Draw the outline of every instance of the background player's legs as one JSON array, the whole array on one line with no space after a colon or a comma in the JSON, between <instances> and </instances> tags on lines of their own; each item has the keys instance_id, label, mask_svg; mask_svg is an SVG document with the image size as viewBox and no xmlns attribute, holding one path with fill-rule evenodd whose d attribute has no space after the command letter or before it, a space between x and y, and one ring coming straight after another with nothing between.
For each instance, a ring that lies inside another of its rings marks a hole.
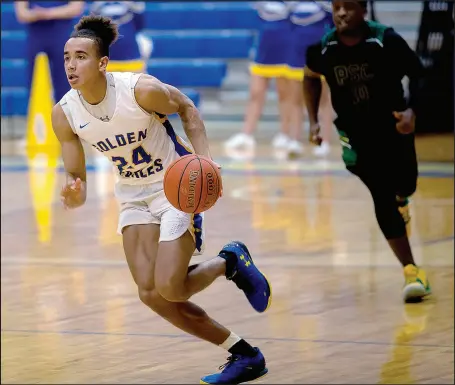
<instances>
[{"instance_id":1,"label":"background player's legs","mask_svg":"<svg viewBox=\"0 0 455 385\"><path fill-rule=\"evenodd\" d=\"M370 191L374 202L376 217L379 225L393 252L404 268L405 284L403 288L403 297L405 302L412 302L419 301L431 292L430 285L424 270L416 265L409 241L409 234L406 228L406 217L403 213L403 205L398 194L405 194L405 198L415 191L417 176L417 163L414 145L412 137L405 138L397 137L389 148L388 159L377 165L378 157L370 153L369 157L350 169L354 173L360 178Z\"/></svg>"},{"instance_id":2,"label":"background player's legs","mask_svg":"<svg viewBox=\"0 0 455 385\"><path fill-rule=\"evenodd\" d=\"M396 188L392 172L387 173L387 169L391 171L390 167L376 167L369 165L359 164L354 167L349 169L359 177L369 190L372 196L377 220L381 230L398 260L405 266L409 264L415 264L408 238L404 221L402 216L399 211L396 196Z\"/></svg>"},{"instance_id":3,"label":"background player's legs","mask_svg":"<svg viewBox=\"0 0 455 385\"><path fill-rule=\"evenodd\" d=\"M407 198L411 196L415 193L417 187L418 171L418 164L415 146L415 137L412 133L408 135L403 135L399 137L401 145L397 153L396 170L396 174L395 176L397 189L396 193L399 198Z\"/></svg>"},{"instance_id":4,"label":"background player's legs","mask_svg":"<svg viewBox=\"0 0 455 385\"><path fill-rule=\"evenodd\" d=\"M399 139L401 143L400 149L398 152L396 164L396 173L394 177L396 181L396 197L400 212L406 224L406 227L408 238L411 234L411 220L409 198L413 195L417 188L418 170L418 165L415 144L415 138L413 134L400 136Z\"/></svg>"}]
</instances>

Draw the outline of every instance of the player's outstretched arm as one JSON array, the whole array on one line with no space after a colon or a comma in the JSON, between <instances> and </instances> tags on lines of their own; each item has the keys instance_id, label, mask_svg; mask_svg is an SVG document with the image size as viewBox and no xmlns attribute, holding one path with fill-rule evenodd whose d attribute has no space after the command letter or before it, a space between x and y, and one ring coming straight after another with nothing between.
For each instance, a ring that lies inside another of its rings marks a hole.
<instances>
[{"instance_id":1,"label":"player's outstretched arm","mask_svg":"<svg viewBox=\"0 0 455 385\"><path fill-rule=\"evenodd\" d=\"M309 116L310 124L318 124L318 114L320 101L322 90L321 75L312 71L308 67L304 67L304 79L303 84L304 96Z\"/></svg>"},{"instance_id":2,"label":"player's outstretched arm","mask_svg":"<svg viewBox=\"0 0 455 385\"><path fill-rule=\"evenodd\" d=\"M320 130L318 119L318 113L322 90L322 86L321 75L312 71L308 67L304 67L304 75L303 88L305 104L306 104L310 123L309 138L311 143L318 145L322 144L322 139L319 134Z\"/></svg>"},{"instance_id":3,"label":"player's outstretched arm","mask_svg":"<svg viewBox=\"0 0 455 385\"><path fill-rule=\"evenodd\" d=\"M303 89L304 99L307 109L310 122L310 142L317 145L321 144L322 140L319 134L320 130L318 119L318 113L322 90L322 83L321 79L322 67L322 55L321 53L322 49L321 42L316 43L318 44L311 45L307 48L306 55L306 65L304 69Z\"/></svg>"},{"instance_id":4,"label":"player's outstretched arm","mask_svg":"<svg viewBox=\"0 0 455 385\"><path fill-rule=\"evenodd\" d=\"M61 191L61 198L65 208L76 208L84 204L86 200L86 171L85 156L82 144L79 138L73 131L65 115L61 106L58 104L53 107L52 114L52 124L54 132L61 145L63 162L66 173L66 182Z\"/></svg>"},{"instance_id":5,"label":"player's outstretched arm","mask_svg":"<svg viewBox=\"0 0 455 385\"><path fill-rule=\"evenodd\" d=\"M397 121L397 130L403 134L408 134L414 132L415 128L415 116L418 112L420 104L420 97L421 83L424 79L425 71L423 65L418 56L409 46L402 36L392 30L388 30L384 38L384 45L389 51L389 56L395 64L395 69L402 76L407 76L409 79L409 96L407 109L403 111L394 111L393 113Z\"/></svg>"},{"instance_id":6,"label":"player's outstretched arm","mask_svg":"<svg viewBox=\"0 0 455 385\"><path fill-rule=\"evenodd\" d=\"M138 103L143 109L150 113L158 113L166 115L170 115L175 113L179 114L184 130L196 153L212 159L205 127L199 112L192 101L177 88L161 82L157 79L148 75L142 75L139 80L135 88L135 96Z\"/></svg>"}]
</instances>

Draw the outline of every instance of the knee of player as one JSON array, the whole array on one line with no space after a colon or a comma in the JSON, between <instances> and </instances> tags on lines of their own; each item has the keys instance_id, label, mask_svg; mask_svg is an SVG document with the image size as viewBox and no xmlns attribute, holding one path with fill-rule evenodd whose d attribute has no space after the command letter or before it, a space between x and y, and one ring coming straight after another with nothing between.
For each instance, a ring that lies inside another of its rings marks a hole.
<instances>
[{"instance_id":1,"label":"knee of player","mask_svg":"<svg viewBox=\"0 0 455 385\"><path fill-rule=\"evenodd\" d=\"M141 301L142 302L153 310L158 309L159 306L163 303L163 299L159 293L158 290L154 289L144 288L139 287L138 290L139 297Z\"/></svg>"},{"instance_id":2,"label":"knee of player","mask_svg":"<svg viewBox=\"0 0 455 385\"><path fill-rule=\"evenodd\" d=\"M176 284L169 280L165 281L158 283L157 284L156 288L159 294L166 300L170 302L183 302L187 301L190 297L184 289L184 285L180 285Z\"/></svg>"},{"instance_id":3,"label":"knee of player","mask_svg":"<svg viewBox=\"0 0 455 385\"><path fill-rule=\"evenodd\" d=\"M417 183L411 183L405 188L400 189L400 190L397 195L401 198L407 198L412 196L416 191L417 187Z\"/></svg>"}]
</instances>

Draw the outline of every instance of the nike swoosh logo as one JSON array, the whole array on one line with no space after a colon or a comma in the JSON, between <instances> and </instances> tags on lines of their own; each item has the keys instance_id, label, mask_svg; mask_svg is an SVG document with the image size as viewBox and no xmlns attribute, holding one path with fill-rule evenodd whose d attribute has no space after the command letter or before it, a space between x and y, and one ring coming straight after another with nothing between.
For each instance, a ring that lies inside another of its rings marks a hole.
<instances>
[{"instance_id":1,"label":"nike swoosh logo","mask_svg":"<svg viewBox=\"0 0 455 385\"><path fill-rule=\"evenodd\" d=\"M83 125L80 125L80 129L82 129L87 126L90 122Z\"/></svg>"}]
</instances>

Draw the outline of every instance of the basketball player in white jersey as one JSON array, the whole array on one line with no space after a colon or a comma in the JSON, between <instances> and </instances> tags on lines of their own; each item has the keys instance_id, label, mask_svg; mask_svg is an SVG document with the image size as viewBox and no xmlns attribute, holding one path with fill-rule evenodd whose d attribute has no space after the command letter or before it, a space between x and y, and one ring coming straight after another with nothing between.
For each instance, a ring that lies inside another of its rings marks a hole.
<instances>
[{"instance_id":1,"label":"basketball player in white jersey","mask_svg":"<svg viewBox=\"0 0 455 385\"><path fill-rule=\"evenodd\" d=\"M196 153L211 158L205 127L194 104L176 88L162 83L155 78L145 74L106 72L110 45L117 39L118 29L111 19L99 16L86 16L81 19L64 48L64 65L68 80L72 88L52 110L53 129L62 146L62 155L67 178L61 194L65 208L77 208L85 202L87 184L85 158L81 140L86 141L113 162L117 176L115 194L120 204L119 227L129 268L137 286L140 300L158 314L181 330L228 350L231 354L222 372L203 377L200 383L219 384L236 384L260 378L268 372L264 358L260 351L212 319L200 308L187 300L193 295L208 287L215 279L223 275L237 284L257 312L264 312L270 304L271 292L267 279L255 266L245 245L237 241L225 245L217 257L199 264L187 267L195 249L202 251L201 227L202 217L181 212L170 205L163 192L163 177L168 166L181 155L189 153L183 141L175 133L165 115L179 113L185 131Z\"/></svg>"}]
</instances>

